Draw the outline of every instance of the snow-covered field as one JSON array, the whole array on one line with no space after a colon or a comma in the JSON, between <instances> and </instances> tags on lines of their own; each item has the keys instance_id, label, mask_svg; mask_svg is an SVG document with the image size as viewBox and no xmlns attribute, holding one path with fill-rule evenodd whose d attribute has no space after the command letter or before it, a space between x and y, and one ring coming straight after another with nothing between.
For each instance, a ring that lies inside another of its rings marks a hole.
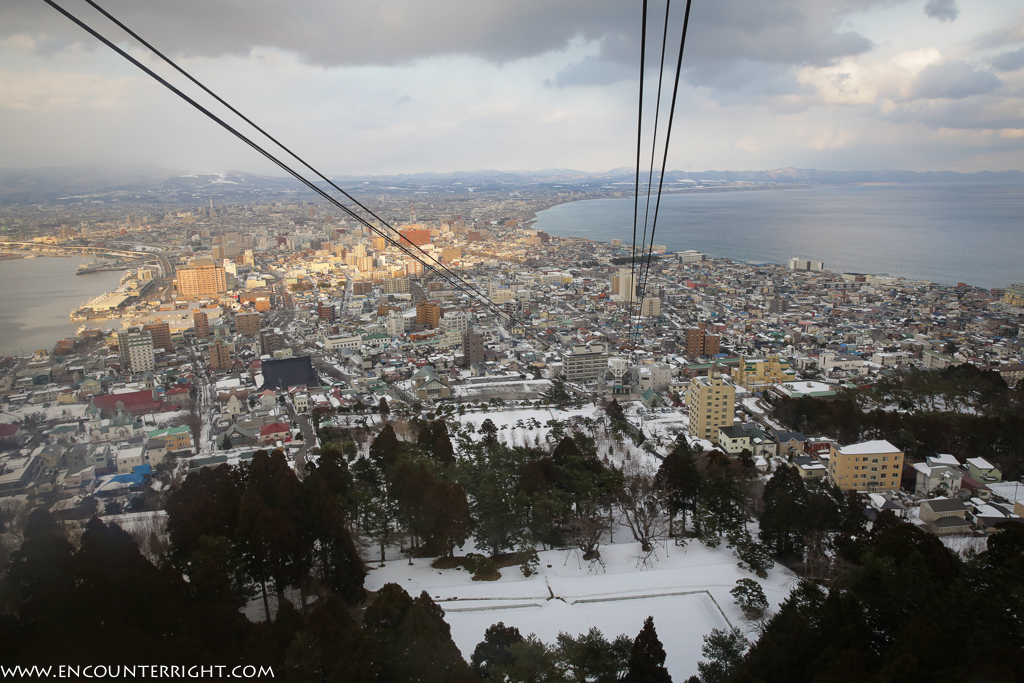
<instances>
[{"instance_id":1,"label":"snow-covered field","mask_svg":"<svg viewBox=\"0 0 1024 683\"><path fill-rule=\"evenodd\" d=\"M475 433L471 436L475 440L480 439L479 428L485 419L490 419L498 429L498 440L510 446L551 448L555 446L549 436L551 430L546 423L552 419L566 425L566 432L571 434L575 428L594 437L599 455L610 459L613 464L621 466L626 459L634 459L656 469L658 461L650 454L629 441L611 437L605 428L606 414L602 408L591 404L578 409L564 410L553 408L527 408L467 413L463 416L449 418L457 422L460 428L464 425L471 425Z\"/></svg>"},{"instance_id":2,"label":"snow-covered field","mask_svg":"<svg viewBox=\"0 0 1024 683\"><path fill-rule=\"evenodd\" d=\"M20 406L7 406L0 414L0 422L9 423L20 423L24 418L34 416L41 420L66 420L79 419L83 417L88 406L84 404L44 404L28 404Z\"/></svg>"},{"instance_id":3,"label":"snow-covered field","mask_svg":"<svg viewBox=\"0 0 1024 683\"><path fill-rule=\"evenodd\" d=\"M385 566L372 568L365 584L372 591L390 582L400 584L414 597L424 590L444 608L455 642L468 660L487 627L500 621L518 628L524 636L533 632L545 642L552 644L560 631L578 635L596 626L609 639L621 634L635 638L647 616L653 616L658 635L667 652L666 666L677 681L696 673L704 636L713 629L736 625L747 633L754 627L744 619L729 592L740 578L757 578L738 567L732 551L724 547L708 549L695 540L682 547L670 546L659 548L646 566L640 559L640 544L630 542L601 546L602 566L583 561L576 551L556 550L540 552L540 572L526 579L518 566L501 569L502 578L492 582L473 582L465 569L432 569L429 559L414 559L412 567L396 554ZM787 596L795 580L789 571L777 565L764 580L759 580L773 609Z\"/></svg>"}]
</instances>

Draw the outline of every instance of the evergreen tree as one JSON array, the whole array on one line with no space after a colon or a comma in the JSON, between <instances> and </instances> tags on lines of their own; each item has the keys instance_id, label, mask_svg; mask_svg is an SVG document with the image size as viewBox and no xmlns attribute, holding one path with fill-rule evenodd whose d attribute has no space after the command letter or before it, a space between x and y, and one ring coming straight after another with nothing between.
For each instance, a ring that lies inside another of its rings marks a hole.
<instances>
[{"instance_id":1,"label":"evergreen tree","mask_svg":"<svg viewBox=\"0 0 1024 683\"><path fill-rule=\"evenodd\" d=\"M686 513L693 514L696 510L701 483L701 478L695 457L684 436L677 441L676 445L662 462L656 476L656 481L666 492L666 502L669 512L670 527L675 515L682 513L684 531L686 526Z\"/></svg>"},{"instance_id":2,"label":"evergreen tree","mask_svg":"<svg viewBox=\"0 0 1024 683\"><path fill-rule=\"evenodd\" d=\"M746 578L740 578L730 593L748 619L759 618L765 611L769 605L761 585L756 581Z\"/></svg>"},{"instance_id":3,"label":"evergreen tree","mask_svg":"<svg viewBox=\"0 0 1024 683\"><path fill-rule=\"evenodd\" d=\"M566 633L560 633L557 638L556 657L567 674L568 679L576 683L617 683L628 673L633 643L626 635L620 635L610 643L595 626L587 633L574 637Z\"/></svg>"},{"instance_id":4,"label":"evergreen tree","mask_svg":"<svg viewBox=\"0 0 1024 683\"><path fill-rule=\"evenodd\" d=\"M672 679L664 665L666 654L662 644L658 638L653 621L653 617L648 616L641 630L634 641L627 672L623 680L627 683L670 683Z\"/></svg>"},{"instance_id":5,"label":"evergreen tree","mask_svg":"<svg viewBox=\"0 0 1024 683\"><path fill-rule=\"evenodd\" d=\"M704 644L702 648L702 654L709 661L702 661L698 663L701 683L727 683L742 663L743 656L748 646L748 642L737 627L730 629L714 629L704 637Z\"/></svg>"},{"instance_id":6,"label":"evergreen tree","mask_svg":"<svg viewBox=\"0 0 1024 683\"><path fill-rule=\"evenodd\" d=\"M469 535L471 520L470 509L465 490L459 483L438 482L427 491L425 503L426 524L431 546L439 550L449 557L454 556L454 547L464 545Z\"/></svg>"},{"instance_id":7,"label":"evergreen tree","mask_svg":"<svg viewBox=\"0 0 1024 683\"><path fill-rule=\"evenodd\" d=\"M482 441L485 446L494 446L497 442L497 438L498 430L496 426L490 418L486 418L481 424L479 431L482 436Z\"/></svg>"},{"instance_id":8,"label":"evergreen tree","mask_svg":"<svg viewBox=\"0 0 1024 683\"><path fill-rule=\"evenodd\" d=\"M697 506L694 517L695 527L702 542L711 547L716 547L723 536L735 535L742 526L745 520L743 512L743 496L729 458L719 451L713 451L708 455L703 479L698 495Z\"/></svg>"},{"instance_id":9,"label":"evergreen tree","mask_svg":"<svg viewBox=\"0 0 1024 683\"><path fill-rule=\"evenodd\" d=\"M370 458L380 469L386 473L397 463L402 451L402 447L391 424L386 424L371 444L369 451Z\"/></svg>"},{"instance_id":10,"label":"evergreen tree","mask_svg":"<svg viewBox=\"0 0 1024 683\"><path fill-rule=\"evenodd\" d=\"M770 547L778 557L791 557L802 558L804 549L808 498L808 492L795 468L786 466L778 469L766 483L763 496L764 506L760 521L760 530L761 542Z\"/></svg>"},{"instance_id":11,"label":"evergreen tree","mask_svg":"<svg viewBox=\"0 0 1024 683\"><path fill-rule=\"evenodd\" d=\"M450 628L443 618L443 610L424 592L414 600L397 584L389 583L382 587L364 615L364 621L371 634L381 645L381 657L372 664L377 680L438 682L473 680L473 675L451 637Z\"/></svg>"},{"instance_id":12,"label":"evergreen tree","mask_svg":"<svg viewBox=\"0 0 1024 683\"><path fill-rule=\"evenodd\" d=\"M492 667L506 667L511 665L514 659L509 649L512 645L524 641L520 631L515 627L506 627L501 621L486 628L483 641L477 644L471 657L470 662L472 669L480 678L491 679L490 671Z\"/></svg>"},{"instance_id":13,"label":"evergreen tree","mask_svg":"<svg viewBox=\"0 0 1024 683\"><path fill-rule=\"evenodd\" d=\"M382 420L387 421L390 415L391 411L387 401L383 396L378 403L378 411L381 416Z\"/></svg>"},{"instance_id":14,"label":"evergreen tree","mask_svg":"<svg viewBox=\"0 0 1024 683\"><path fill-rule=\"evenodd\" d=\"M308 511L309 536L315 540L311 545L311 562L314 574L321 584L352 605L360 603L366 595L363 586L366 570L355 546L348 527L344 509L338 499L323 482L315 476L309 476L302 482Z\"/></svg>"},{"instance_id":15,"label":"evergreen tree","mask_svg":"<svg viewBox=\"0 0 1024 683\"><path fill-rule=\"evenodd\" d=\"M516 495L515 489L517 464L506 447L498 445L476 458L463 481L469 489L473 499L471 509L474 539L477 546L493 555L515 548L522 537L528 515L524 506L525 498Z\"/></svg>"},{"instance_id":16,"label":"evergreen tree","mask_svg":"<svg viewBox=\"0 0 1024 683\"><path fill-rule=\"evenodd\" d=\"M446 422L441 419L433 421L431 428L432 435L431 452L432 457L444 467L450 466L455 460L454 451Z\"/></svg>"},{"instance_id":17,"label":"evergreen tree","mask_svg":"<svg viewBox=\"0 0 1024 683\"><path fill-rule=\"evenodd\" d=\"M22 624L34 630L42 630L60 622L61 618L77 616L67 607L74 605L75 585L73 574L74 549L67 539L63 530L45 508L36 508L28 516L21 547L13 553L7 572L7 578L14 593L14 603Z\"/></svg>"}]
</instances>

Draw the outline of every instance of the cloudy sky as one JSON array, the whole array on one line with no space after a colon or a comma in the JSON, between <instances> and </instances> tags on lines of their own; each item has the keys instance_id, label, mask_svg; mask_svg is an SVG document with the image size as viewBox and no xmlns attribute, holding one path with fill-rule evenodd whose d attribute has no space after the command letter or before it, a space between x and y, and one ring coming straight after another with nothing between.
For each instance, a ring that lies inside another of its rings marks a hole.
<instances>
[{"instance_id":1,"label":"cloudy sky","mask_svg":"<svg viewBox=\"0 0 1024 683\"><path fill-rule=\"evenodd\" d=\"M633 0L97 0L104 7L328 174L369 174L487 169L535 170L553 167L597 171L633 165L635 156L641 1ZM685 170L761 170L788 166L837 170L905 169L966 171L1024 169L1024 5L1018 0L696 0L693 4L668 167ZM102 161L152 163L184 169L272 171L264 160L39 0L5 0L0 12L0 167L41 167ZM55 0L162 74L172 73L81 0ZM651 0L647 92L654 94L665 4ZM673 67L684 1L675 0L669 22L670 62Z\"/></svg>"}]
</instances>

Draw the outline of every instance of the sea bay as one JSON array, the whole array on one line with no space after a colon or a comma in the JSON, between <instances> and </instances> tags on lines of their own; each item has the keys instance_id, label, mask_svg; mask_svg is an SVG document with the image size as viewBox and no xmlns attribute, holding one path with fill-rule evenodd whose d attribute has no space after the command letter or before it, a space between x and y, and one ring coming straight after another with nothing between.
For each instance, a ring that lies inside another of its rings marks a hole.
<instances>
[{"instance_id":1,"label":"sea bay","mask_svg":"<svg viewBox=\"0 0 1024 683\"><path fill-rule=\"evenodd\" d=\"M0 261L0 338L0 355L20 355L29 354L38 349L51 349L59 339L73 336L82 323L72 321L69 316L72 311L94 296L113 290L119 283L122 274L119 270L76 276L77 266L90 260L82 257L39 257Z\"/></svg>"},{"instance_id":2,"label":"sea bay","mask_svg":"<svg viewBox=\"0 0 1024 683\"><path fill-rule=\"evenodd\" d=\"M673 251L696 249L713 258L783 263L795 255L822 262L831 271L886 274L949 284L960 282L991 289L1024 280L1024 186L1005 184L937 184L818 186L796 189L702 192L662 195L654 241ZM534 227L554 235L583 237L603 241L621 238L626 245L633 240L633 198L616 198L578 201L557 206L539 213ZM644 207L642 197L637 242L641 241ZM655 214L653 197L649 215Z\"/></svg>"}]
</instances>

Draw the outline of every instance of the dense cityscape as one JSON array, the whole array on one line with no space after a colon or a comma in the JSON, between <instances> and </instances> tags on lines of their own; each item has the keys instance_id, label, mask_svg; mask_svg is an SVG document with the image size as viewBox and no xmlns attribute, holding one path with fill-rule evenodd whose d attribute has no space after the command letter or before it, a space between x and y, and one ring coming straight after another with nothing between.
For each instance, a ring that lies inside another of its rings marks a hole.
<instances>
[{"instance_id":1,"label":"dense cityscape","mask_svg":"<svg viewBox=\"0 0 1024 683\"><path fill-rule=\"evenodd\" d=\"M124 528L147 560L195 578L197 544L214 531L183 527L182 516L234 476L238 492L269 486L259 505L289 511L280 487L326 487L337 502L337 528L319 532L310 558L280 560L265 537L260 550L240 538L245 520L224 522L225 552L240 561L227 602L255 623L280 619L285 608L315 615L333 594L369 624L395 583L443 604L452 629L441 680L513 674L531 642L562 675L584 675L559 659L585 638L545 645L512 627L460 622L467 597L493 622L513 620L495 601L527 609L535 598L503 587L511 574L542 578L543 598L555 597L553 563L580 565L568 594L586 603L701 586L714 613L694 626L659 631L675 675L699 673L702 681L725 680L767 655L752 644L772 613L795 609L787 593L800 579L821 587L842 586L890 526L925 549L930 536L956 562L971 562L995 533L1012 549L1024 510L1019 453L1024 283L991 290L832 270L809 253L782 264L732 261L695 251L634 250L628 238L605 243L533 229L536 212L563 201L616 195L610 187L522 188L469 191L378 191L366 201L377 215L402 218L368 227L301 193L224 204L209 198L171 206L138 201L13 204L0 208L3 259L89 255L80 271L125 270L120 286L67 313L82 324L76 336L1 362L0 489L4 564L32 562L33 511L45 511L69 539L90 539ZM690 566L674 549L684 545L729 580L681 579ZM637 645L615 641L610 671L634 670ZM266 661L308 681L292 659L296 634ZM892 665L885 646L859 664L866 671ZM32 588L15 574L4 579L17 596ZM202 651L231 659L238 644ZM26 653L46 652L24 634ZM586 582L615 575L615 586Z\"/></svg>"}]
</instances>

